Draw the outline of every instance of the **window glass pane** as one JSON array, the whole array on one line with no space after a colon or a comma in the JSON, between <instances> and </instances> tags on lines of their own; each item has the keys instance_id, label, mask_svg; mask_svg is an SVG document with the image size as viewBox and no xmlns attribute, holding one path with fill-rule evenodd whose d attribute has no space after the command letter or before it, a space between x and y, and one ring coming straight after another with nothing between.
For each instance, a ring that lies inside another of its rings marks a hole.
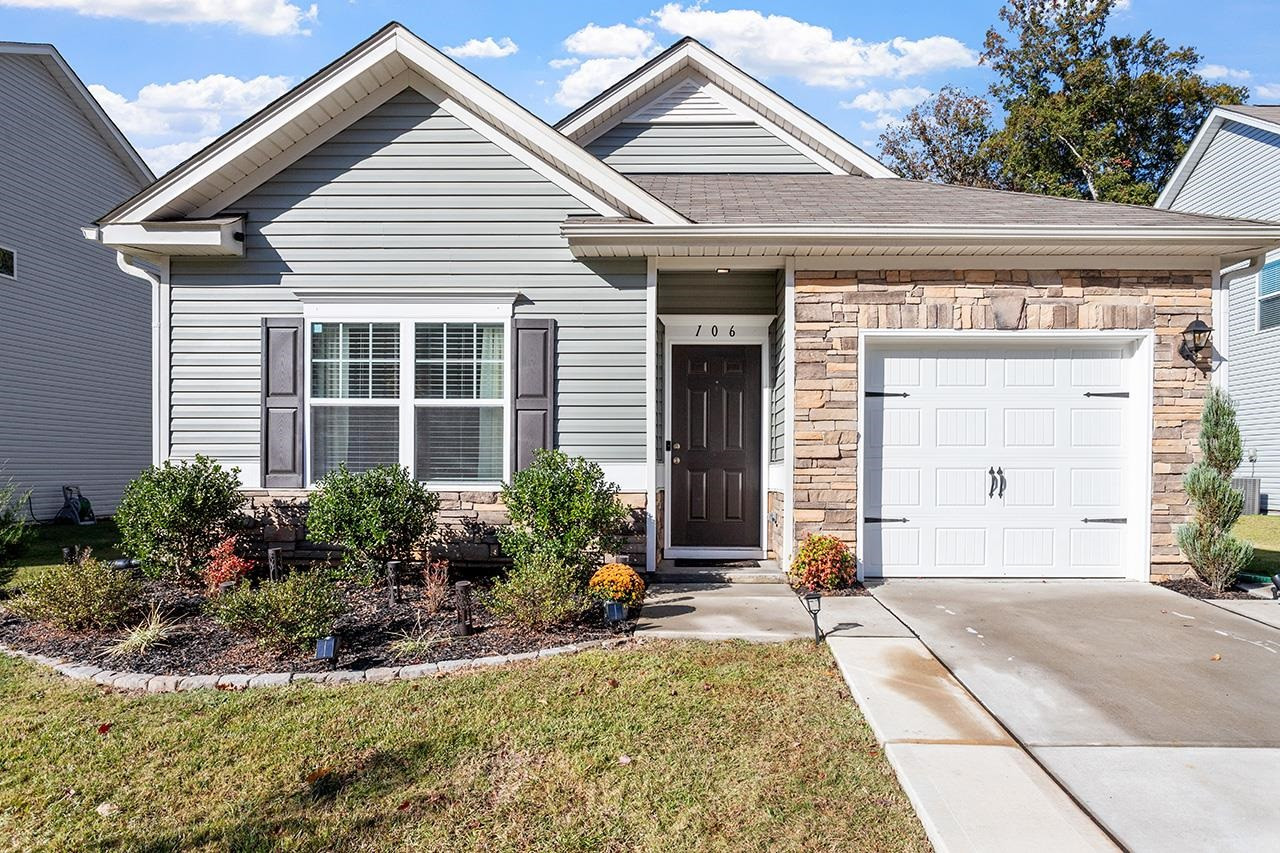
<instances>
[{"instance_id":1,"label":"window glass pane","mask_svg":"<svg viewBox=\"0 0 1280 853\"><path fill-rule=\"evenodd\" d=\"M312 396L318 398L394 399L399 396L399 326L395 323L311 323L312 364Z\"/></svg>"},{"instance_id":2,"label":"window glass pane","mask_svg":"<svg viewBox=\"0 0 1280 853\"><path fill-rule=\"evenodd\" d=\"M380 465L399 464L398 432L399 412L398 407L370 406L317 406L312 409L312 479L317 480L344 461L350 471L361 471Z\"/></svg>"},{"instance_id":3,"label":"window glass pane","mask_svg":"<svg viewBox=\"0 0 1280 853\"><path fill-rule=\"evenodd\" d=\"M1259 329L1269 329L1280 327L1280 297L1262 300L1259 304Z\"/></svg>"},{"instance_id":4,"label":"window glass pane","mask_svg":"<svg viewBox=\"0 0 1280 853\"><path fill-rule=\"evenodd\" d=\"M446 481L496 481L502 479L503 459L503 409L499 407L453 407L425 406L416 408L415 431L416 476L421 480Z\"/></svg>"},{"instance_id":5,"label":"window glass pane","mask_svg":"<svg viewBox=\"0 0 1280 853\"><path fill-rule=\"evenodd\" d=\"M1267 297L1280 293L1280 260L1266 263L1258 274L1258 297Z\"/></svg>"},{"instance_id":6,"label":"window glass pane","mask_svg":"<svg viewBox=\"0 0 1280 853\"><path fill-rule=\"evenodd\" d=\"M415 346L415 395L421 399L477 399L500 400L503 395L504 371L504 326L500 324L470 323L436 323L432 324L417 324Z\"/></svg>"},{"instance_id":7,"label":"window glass pane","mask_svg":"<svg viewBox=\"0 0 1280 853\"><path fill-rule=\"evenodd\" d=\"M15 277L15 255L13 251L8 249L0 248L0 275L11 277Z\"/></svg>"}]
</instances>

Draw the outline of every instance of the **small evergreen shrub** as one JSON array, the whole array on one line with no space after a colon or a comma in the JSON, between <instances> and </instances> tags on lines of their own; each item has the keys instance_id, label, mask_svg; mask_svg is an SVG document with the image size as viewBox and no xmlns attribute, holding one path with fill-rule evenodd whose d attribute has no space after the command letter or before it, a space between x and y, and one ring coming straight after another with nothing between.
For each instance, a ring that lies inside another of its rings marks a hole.
<instances>
[{"instance_id":1,"label":"small evergreen shrub","mask_svg":"<svg viewBox=\"0 0 1280 853\"><path fill-rule=\"evenodd\" d=\"M0 487L0 587L4 586L12 577L16 559L27 549L34 534L32 527L28 524L25 506L29 492L19 493L12 480L6 479Z\"/></svg>"},{"instance_id":2,"label":"small evergreen shrub","mask_svg":"<svg viewBox=\"0 0 1280 853\"><path fill-rule=\"evenodd\" d=\"M294 572L283 580L262 583L256 589L244 583L227 594L210 601L210 607L215 619L231 630L256 637L261 644L283 649L292 648L304 651L310 649L318 639L331 633L338 618L345 609L343 598L330 578L319 572Z\"/></svg>"},{"instance_id":3,"label":"small evergreen shrub","mask_svg":"<svg viewBox=\"0 0 1280 853\"><path fill-rule=\"evenodd\" d=\"M1226 393L1215 387L1210 389L1203 406L1199 442L1203 457L1191 467L1184 476L1184 486L1196 509L1195 518L1177 529L1178 544L1198 576L1216 592L1220 593L1233 583L1239 573L1252 559L1254 546L1231 535L1230 531L1240 516L1243 508L1243 495L1230 484L1231 477L1242 461L1242 445L1234 405Z\"/></svg>"},{"instance_id":4,"label":"small evergreen shrub","mask_svg":"<svg viewBox=\"0 0 1280 853\"><path fill-rule=\"evenodd\" d=\"M343 566L347 573L370 579L378 574L385 562L395 559L408 560L435 530L439 503L438 496L413 479L405 467L394 465L377 467L353 474L343 465L325 475L310 499L307 520L308 538L344 547Z\"/></svg>"},{"instance_id":5,"label":"small evergreen shrub","mask_svg":"<svg viewBox=\"0 0 1280 853\"><path fill-rule=\"evenodd\" d=\"M617 495L618 487L605 479L601 466L580 457L571 457L559 451L540 450L527 468L516 473L501 492L511 523L499 529L498 538L504 551L517 565L529 561L535 554L544 558L541 566L558 565L575 569L585 575L606 553L614 551L620 546L629 512Z\"/></svg>"},{"instance_id":6,"label":"small evergreen shrub","mask_svg":"<svg viewBox=\"0 0 1280 853\"><path fill-rule=\"evenodd\" d=\"M791 564L790 577L793 585L812 590L836 590L851 587L856 579L856 561L846 545L835 536L823 534L810 534L801 544Z\"/></svg>"},{"instance_id":7,"label":"small evergreen shrub","mask_svg":"<svg viewBox=\"0 0 1280 853\"><path fill-rule=\"evenodd\" d=\"M564 562L549 554L535 553L514 564L508 575L495 583L487 598L488 608L503 620L522 628L537 630L578 619L590 605L579 565Z\"/></svg>"},{"instance_id":8,"label":"small evergreen shrub","mask_svg":"<svg viewBox=\"0 0 1280 853\"><path fill-rule=\"evenodd\" d=\"M22 584L20 595L7 603L8 607L29 618L49 623L66 630L118 627L135 611L142 593L140 582L129 572L112 568L108 563L93 558L87 548L77 562L51 566Z\"/></svg>"},{"instance_id":9,"label":"small evergreen shrub","mask_svg":"<svg viewBox=\"0 0 1280 853\"><path fill-rule=\"evenodd\" d=\"M589 593L596 599L603 602L618 602L629 607L638 607L643 601L645 590L645 583L638 573L628 566L618 563L610 563L600 568L589 580Z\"/></svg>"},{"instance_id":10,"label":"small evergreen shrub","mask_svg":"<svg viewBox=\"0 0 1280 853\"><path fill-rule=\"evenodd\" d=\"M122 548L141 563L144 572L151 577L196 577L207 563L211 549L225 538L246 501L239 489L238 468L225 469L211 458L198 455L192 460L151 467L128 484L114 518L122 538Z\"/></svg>"}]
</instances>

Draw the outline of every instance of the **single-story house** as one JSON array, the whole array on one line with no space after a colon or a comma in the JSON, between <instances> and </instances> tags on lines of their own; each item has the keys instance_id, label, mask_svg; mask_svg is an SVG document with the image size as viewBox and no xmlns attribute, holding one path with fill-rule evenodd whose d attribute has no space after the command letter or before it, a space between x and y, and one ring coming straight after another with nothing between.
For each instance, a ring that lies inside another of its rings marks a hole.
<instances>
[{"instance_id":1,"label":"single-story house","mask_svg":"<svg viewBox=\"0 0 1280 853\"><path fill-rule=\"evenodd\" d=\"M1209 382L1205 351L1179 354L1187 326L1208 316L1221 267L1280 245L1280 227L1269 224L907 181L700 43L685 38L552 127L394 22L101 218L87 234L134 260L155 260L161 304L161 456L210 455L236 466L258 505L287 505L338 464L401 463L443 495L450 521L499 519L498 485L542 446L598 461L646 520L634 559L651 570L667 559L787 559L807 532L833 532L855 547L863 576L1148 577L1184 571L1173 528L1189 514L1179 478L1194 456L1201 399Z\"/></svg>"},{"instance_id":2,"label":"single-story house","mask_svg":"<svg viewBox=\"0 0 1280 853\"><path fill-rule=\"evenodd\" d=\"M1280 497L1280 394L1275 393L1280 363L1280 251L1250 258L1221 272L1223 286L1214 291L1213 324L1218 358L1214 377L1236 401L1246 459L1238 473L1243 478L1257 478L1262 512L1268 510L1268 496ZM1218 107L1210 114L1157 200L1156 207L1175 211L1280 222L1280 105L1243 105Z\"/></svg>"},{"instance_id":3,"label":"single-story house","mask_svg":"<svg viewBox=\"0 0 1280 853\"><path fill-rule=\"evenodd\" d=\"M0 486L11 479L20 492L31 492L31 510L41 521L51 519L63 506L62 486L78 486L98 514L113 512L125 485L152 461L151 332L153 290L117 267L118 256L83 240L79 228L113 203L153 183L152 173L53 45L0 42L0 92L5 106L0 141L3 181L0 185Z\"/></svg>"}]
</instances>

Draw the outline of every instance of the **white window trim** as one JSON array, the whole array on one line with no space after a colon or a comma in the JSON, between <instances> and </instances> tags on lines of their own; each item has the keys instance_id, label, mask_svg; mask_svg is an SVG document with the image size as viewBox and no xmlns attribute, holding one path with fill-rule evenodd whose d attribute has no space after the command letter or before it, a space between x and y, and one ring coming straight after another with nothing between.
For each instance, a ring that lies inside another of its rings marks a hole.
<instances>
[{"instance_id":1,"label":"white window trim","mask_svg":"<svg viewBox=\"0 0 1280 853\"><path fill-rule=\"evenodd\" d=\"M12 280L17 280L17 274L19 266L18 261L18 253L16 249L12 249L4 246L0 246L0 251L7 252L12 255L13 261L13 274L11 275L0 272L0 278Z\"/></svg>"},{"instance_id":2,"label":"white window trim","mask_svg":"<svg viewBox=\"0 0 1280 853\"><path fill-rule=\"evenodd\" d=\"M313 443L312 406L395 406L398 411L398 462L417 479L414 436L414 423L418 407L477 406L501 406L503 410L502 474L499 480L458 481L417 480L433 491L497 492L510 479L513 412L512 304L508 301L473 304L440 303L433 301L387 305L345 303L339 300L304 303L306 387L304 468L308 488L315 488L312 459ZM417 323L501 323L503 327L503 393L500 400L421 400L414 397L416 328ZM314 322L396 323L399 327L400 367L399 395L394 398L323 398L317 403L312 393L312 349L310 325Z\"/></svg>"}]
</instances>

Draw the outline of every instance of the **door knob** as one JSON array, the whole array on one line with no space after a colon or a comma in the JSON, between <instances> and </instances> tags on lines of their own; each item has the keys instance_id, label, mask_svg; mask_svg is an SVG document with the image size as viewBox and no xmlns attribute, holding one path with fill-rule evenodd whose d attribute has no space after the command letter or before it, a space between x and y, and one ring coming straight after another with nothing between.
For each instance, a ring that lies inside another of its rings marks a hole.
<instances>
[{"instance_id":1,"label":"door knob","mask_svg":"<svg viewBox=\"0 0 1280 853\"><path fill-rule=\"evenodd\" d=\"M672 462L677 465L680 464L680 457L676 456L674 456Z\"/></svg>"}]
</instances>

